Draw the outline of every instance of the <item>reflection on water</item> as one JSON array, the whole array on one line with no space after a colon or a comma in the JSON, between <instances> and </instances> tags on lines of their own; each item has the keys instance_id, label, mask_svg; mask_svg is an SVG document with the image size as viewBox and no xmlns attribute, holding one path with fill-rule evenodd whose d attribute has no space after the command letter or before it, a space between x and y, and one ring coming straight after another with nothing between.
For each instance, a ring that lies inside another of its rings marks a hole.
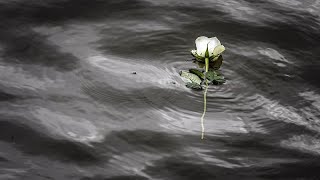
<instances>
[{"instance_id":1,"label":"reflection on water","mask_svg":"<svg viewBox=\"0 0 320 180\"><path fill-rule=\"evenodd\" d=\"M16 0L0 1L0 72L0 114L0 179L145 179L236 179L240 177L247 179L318 179L319 175L320 90L319 77L320 65L318 61L320 36L319 0L293 1L282 0L254 1L247 0L235 1L188 0L184 1L168 0L159 1L143 0L102 1L98 0L58 0L34 1ZM219 37L226 47L222 72L228 80L224 86L209 86L207 98L206 139L201 141L200 117L203 109L203 93L187 89L177 73L193 66L189 52L194 48L194 39L201 35Z\"/></svg>"}]
</instances>

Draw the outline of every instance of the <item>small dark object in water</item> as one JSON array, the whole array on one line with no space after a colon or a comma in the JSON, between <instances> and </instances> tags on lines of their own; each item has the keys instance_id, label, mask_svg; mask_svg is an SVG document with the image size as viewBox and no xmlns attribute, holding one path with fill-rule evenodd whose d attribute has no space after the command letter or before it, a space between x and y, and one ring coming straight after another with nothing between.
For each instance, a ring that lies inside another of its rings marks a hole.
<instances>
[{"instance_id":1,"label":"small dark object in water","mask_svg":"<svg viewBox=\"0 0 320 180\"><path fill-rule=\"evenodd\" d=\"M132 74L137 74L137 72L132 72Z\"/></svg>"}]
</instances>

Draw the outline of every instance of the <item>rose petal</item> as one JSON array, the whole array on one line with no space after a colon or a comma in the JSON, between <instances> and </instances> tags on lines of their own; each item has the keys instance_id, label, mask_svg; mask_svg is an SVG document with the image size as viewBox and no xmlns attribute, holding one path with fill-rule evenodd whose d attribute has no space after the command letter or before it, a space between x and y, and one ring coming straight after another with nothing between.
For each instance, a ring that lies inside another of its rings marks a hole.
<instances>
[{"instance_id":1,"label":"rose petal","mask_svg":"<svg viewBox=\"0 0 320 180\"><path fill-rule=\"evenodd\" d=\"M199 36L201 37L198 37L195 41L197 52L198 55L202 57L205 57L205 55L209 41L210 41L208 37L203 36Z\"/></svg>"},{"instance_id":2,"label":"rose petal","mask_svg":"<svg viewBox=\"0 0 320 180\"><path fill-rule=\"evenodd\" d=\"M213 56L218 56L220 54L224 51L225 51L225 47L223 45L219 45L215 47L213 51Z\"/></svg>"},{"instance_id":3,"label":"rose petal","mask_svg":"<svg viewBox=\"0 0 320 180\"><path fill-rule=\"evenodd\" d=\"M209 54L210 57L214 55L214 50L217 46L221 45L220 41L215 37L211 37L213 38L209 38L208 48Z\"/></svg>"},{"instance_id":4,"label":"rose petal","mask_svg":"<svg viewBox=\"0 0 320 180\"><path fill-rule=\"evenodd\" d=\"M197 56L196 50L191 50L191 54L194 56Z\"/></svg>"}]
</instances>

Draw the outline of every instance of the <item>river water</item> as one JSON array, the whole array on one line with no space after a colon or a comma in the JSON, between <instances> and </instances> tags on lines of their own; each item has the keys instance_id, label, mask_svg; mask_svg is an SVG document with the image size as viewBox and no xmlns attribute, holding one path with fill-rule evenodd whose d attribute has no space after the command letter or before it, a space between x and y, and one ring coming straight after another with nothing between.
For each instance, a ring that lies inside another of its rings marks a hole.
<instances>
[{"instance_id":1,"label":"river water","mask_svg":"<svg viewBox=\"0 0 320 180\"><path fill-rule=\"evenodd\" d=\"M320 85L319 81L320 63L320 0L214 0L181 1L170 0L0 0L0 179L40 180L45 179L70 180L148 180L198 180L228 179L263 180L267 179L296 180L320 179ZM200 118L203 110L203 91L193 91L187 88L177 72L196 66L192 62L190 50L195 48L194 40L201 35L218 37L226 49L221 70L228 82L220 86L209 86L207 112L205 119L205 140L200 140L201 130Z\"/></svg>"}]
</instances>

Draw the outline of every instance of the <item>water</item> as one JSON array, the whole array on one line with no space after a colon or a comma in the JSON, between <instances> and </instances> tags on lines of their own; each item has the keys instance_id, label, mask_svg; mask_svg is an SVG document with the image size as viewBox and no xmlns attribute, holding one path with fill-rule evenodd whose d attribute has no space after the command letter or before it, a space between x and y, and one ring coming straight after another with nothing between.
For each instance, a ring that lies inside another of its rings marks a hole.
<instances>
[{"instance_id":1,"label":"water","mask_svg":"<svg viewBox=\"0 0 320 180\"><path fill-rule=\"evenodd\" d=\"M320 85L319 80L320 58L320 4L319 0L292 1L286 0L248 0L212 1L206 0L190 1L164 0L160 1L144 0L48 0L44 1L26 0L0 0L0 88L0 179L24 179L31 180L52 179L65 180L78 179L82 180L169 179L175 180L218 179L244 179L249 180L282 179L319 179L320 157ZM178 73L193 66L189 51L195 47L194 40L201 35L218 37L227 50L224 54L224 63L221 71L229 81L223 86L210 86L208 93L208 108L205 120L206 133L205 140L200 140L201 130L200 121L203 105L203 94L186 88Z\"/></svg>"}]
</instances>

